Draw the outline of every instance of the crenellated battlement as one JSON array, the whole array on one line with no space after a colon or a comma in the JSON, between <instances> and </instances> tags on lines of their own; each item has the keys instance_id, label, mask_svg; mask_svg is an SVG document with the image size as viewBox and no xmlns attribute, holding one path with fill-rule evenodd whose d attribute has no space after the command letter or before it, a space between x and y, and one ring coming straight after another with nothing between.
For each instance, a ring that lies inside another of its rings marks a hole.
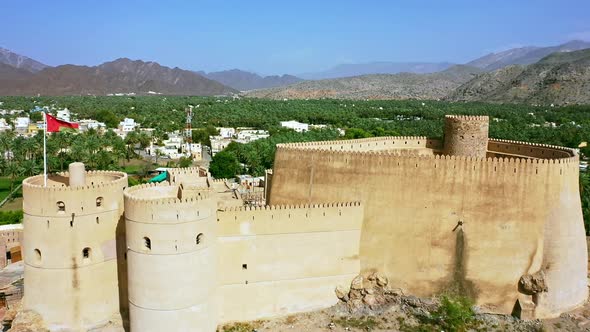
<instances>
[{"instance_id":1,"label":"crenellated battlement","mask_svg":"<svg viewBox=\"0 0 590 332\"><path fill-rule=\"evenodd\" d=\"M218 211L219 236L252 235L277 234L289 234L313 232L359 231L361 227L364 213L364 205L358 202L348 202L313 204L277 205L272 205L261 207L231 207Z\"/></svg>"},{"instance_id":2,"label":"crenellated battlement","mask_svg":"<svg viewBox=\"0 0 590 332\"><path fill-rule=\"evenodd\" d=\"M467 121L489 121L489 116L483 115L445 115L446 120L447 119L455 119Z\"/></svg>"},{"instance_id":3,"label":"crenellated battlement","mask_svg":"<svg viewBox=\"0 0 590 332\"><path fill-rule=\"evenodd\" d=\"M387 141L422 141L424 142L428 140L428 138L424 136L386 136L384 137L374 137L358 139L350 140L339 140L325 141L303 142L289 143L277 144L277 147L294 147L305 148L314 147L329 146L344 145L370 143L380 142Z\"/></svg>"},{"instance_id":4,"label":"crenellated battlement","mask_svg":"<svg viewBox=\"0 0 590 332\"><path fill-rule=\"evenodd\" d=\"M489 139L489 147L499 146L503 144L509 147L504 149L489 149L489 153L509 154L514 156L508 157L491 156L480 158L481 157L429 154L413 155L400 153L393 150L378 150L374 151L370 150L366 151L338 149L326 149L324 148L331 145L336 146L341 142L345 145L352 146L351 141L362 141L363 143L379 141L380 140L372 138L366 139L342 141L329 141L320 143L329 143L333 142L335 144L324 144L316 145L305 143L281 144L277 145L277 150L306 150L312 153L320 153L329 158L335 158L340 155L350 156L352 158L363 160L371 160L377 157L398 159L433 159L472 160L481 159L495 163L509 163L516 162L513 160L526 159L531 163L544 164L563 164L576 163L579 161L579 157L575 150L570 148L550 145L507 140ZM423 137L412 137L412 141L430 142L433 144L440 141ZM411 141L406 137L398 137L398 141Z\"/></svg>"},{"instance_id":5,"label":"crenellated battlement","mask_svg":"<svg viewBox=\"0 0 590 332\"><path fill-rule=\"evenodd\" d=\"M310 204L283 205L250 206L246 206L228 207L222 210L229 212L252 211L261 211L284 210L311 209L333 208L346 207L356 207L361 206L361 202L343 202L339 203L332 203Z\"/></svg>"},{"instance_id":6,"label":"crenellated battlement","mask_svg":"<svg viewBox=\"0 0 590 332\"><path fill-rule=\"evenodd\" d=\"M166 171L171 174L194 175L205 176L206 176L208 171L204 168L198 166L196 167L176 168L171 168Z\"/></svg>"},{"instance_id":7,"label":"crenellated battlement","mask_svg":"<svg viewBox=\"0 0 590 332\"><path fill-rule=\"evenodd\" d=\"M86 177L86 185L80 186L69 186L69 174L66 172L48 175L47 185L45 188L43 175L29 177L23 181L23 209L26 214L37 215L43 215L48 217L69 218L74 214L79 216L93 214L113 210L119 210L122 214L122 191L128 186L127 173L111 171L90 171L85 173Z\"/></svg>"},{"instance_id":8,"label":"crenellated battlement","mask_svg":"<svg viewBox=\"0 0 590 332\"><path fill-rule=\"evenodd\" d=\"M132 202L139 202L148 204L159 205L178 204L194 202L209 199L211 198L211 189L205 188L198 190L182 190L181 186L175 185L171 185L165 182L160 183L154 183L142 184L128 188L124 192L124 198Z\"/></svg>"},{"instance_id":9,"label":"crenellated battlement","mask_svg":"<svg viewBox=\"0 0 590 332\"><path fill-rule=\"evenodd\" d=\"M123 172L113 171L86 171L86 177L87 181L85 186L69 187L69 173L67 172L48 174L47 186L44 186L44 175L39 175L30 177L23 180L23 188L27 188L33 190L52 191L63 192L68 191L99 190L111 187L115 187L124 183L127 184L127 174Z\"/></svg>"}]
</instances>

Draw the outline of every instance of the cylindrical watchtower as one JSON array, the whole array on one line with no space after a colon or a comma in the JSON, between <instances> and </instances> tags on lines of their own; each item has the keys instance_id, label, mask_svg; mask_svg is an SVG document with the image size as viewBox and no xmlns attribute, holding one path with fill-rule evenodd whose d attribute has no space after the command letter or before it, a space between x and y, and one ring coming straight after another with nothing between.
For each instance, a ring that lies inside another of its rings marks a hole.
<instances>
[{"instance_id":1,"label":"cylindrical watchtower","mask_svg":"<svg viewBox=\"0 0 590 332\"><path fill-rule=\"evenodd\" d=\"M33 310L40 314L50 329L84 330L104 324L120 312L118 272L122 269L116 257L124 255L124 250L117 250L125 247L115 235L122 225L123 205L123 191L127 185L127 174L120 172L85 172L83 164L75 163L70 167L71 173L49 175L45 187L43 175L29 177L23 181L24 237L25 286L24 309Z\"/></svg>"},{"instance_id":2,"label":"cylindrical watchtower","mask_svg":"<svg viewBox=\"0 0 590 332\"><path fill-rule=\"evenodd\" d=\"M215 294L217 283L216 272L216 203L211 197L208 189L187 190L178 185L152 185L133 186L125 191L125 210L128 266L130 325L131 331L202 331L211 332L215 331L217 322Z\"/></svg>"},{"instance_id":3,"label":"cylindrical watchtower","mask_svg":"<svg viewBox=\"0 0 590 332\"><path fill-rule=\"evenodd\" d=\"M466 156L485 158L487 153L488 142L489 122L488 116L464 116L448 115L445 117L444 136L444 148L443 152L445 155Z\"/></svg>"}]
</instances>

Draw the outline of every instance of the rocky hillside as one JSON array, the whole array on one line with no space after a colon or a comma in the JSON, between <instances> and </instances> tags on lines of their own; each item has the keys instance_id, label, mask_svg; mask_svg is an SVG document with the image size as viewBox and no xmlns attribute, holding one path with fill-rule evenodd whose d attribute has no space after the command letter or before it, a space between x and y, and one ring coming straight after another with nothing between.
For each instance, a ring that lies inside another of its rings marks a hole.
<instances>
[{"instance_id":1,"label":"rocky hillside","mask_svg":"<svg viewBox=\"0 0 590 332\"><path fill-rule=\"evenodd\" d=\"M327 70L313 73L309 73L298 75L306 79L328 79L377 74L388 74L409 73L424 74L437 72L445 70L454 65L452 63L444 62L437 62L433 63L427 62L397 62L382 61L376 62L350 64L341 64L333 67Z\"/></svg>"},{"instance_id":2,"label":"rocky hillside","mask_svg":"<svg viewBox=\"0 0 590 332\"><path fill-rule=\"evenodd\" d=\"M237 91L190 71L165 67L153 62L134 61L127 59L120 59L93 67L68 65L46 68L34 74L9 81L0 80L0 95L103 95L117 93L181 95L216 95L232 93Z\"/></svg>"},{"instance_id":3,"label":"rocky hillside","mask_svg":"<svg viewBox=\"0 0 590 332\"><path fill-rule=\"evenodd\" d=\"M480 70L476 68L464 66L454 66L444 71L431 74L417 74L411 73L367 75L335 79L312 81L306 81L285 87L250 91L246 95L250 97L281 99L285 98L294 99L317 98L360 99L436 99L444 97L457 87L473 78Z\"/></svg>"},{"instance_id":4,"label":"rocky hillside","mask_svg":"<svg viewBox=\"0 0 590 332\"><path fill-rule=\"evenodd\" d=\"M480 68L488 71L492 71L512 65L525 65L532 64L553 53L558 52L570 52L590 48L590 42L580 41L575 40L560 45L548 47L539 47L531 46L511 49L497 53L492 53L467 63L466 65Z\"/></svg>"},{"instance_id":5,"label":"rocky hillside","mask_svg":"<svg viewBox=\"0 0 590 332\"><path fill-rule=\"evenodd\" d=\"M243 91L248 90L268 88L284 86L300 82L303 79L290 75L284 75L280 76L276 75L268 76L263 77L257 74L237 69L207 73L199 72L198 73L210 79L230 87L234 89Z\"/></svg>"},{"instance_id":6,"label":"rocky hillside","mask_svg":"<svg viewBox=\"0 0 590 332\"><path fill-rule=\"evenodd\" d=\"M564 104L569 103L590 104L590 49L564 53L559 52L548 56L536 63L528 66L511 66L487 73L481 74L459 87L446 98L453 101L473 101L510 102L541 104Z\"/></svg>"},{"instance_id":7,"label":"rocky hillside","mask_svg":"<svg viewBox=\"0 0 590 332\"><path fill-rule=\"evenodd\" d=\"M15 68L22 69L28 72L34 73L48 67L48 66L37 61L22 55L17 54L6 49L0 47L0 63L8 65Z\"/></svg>"}]
</instances>

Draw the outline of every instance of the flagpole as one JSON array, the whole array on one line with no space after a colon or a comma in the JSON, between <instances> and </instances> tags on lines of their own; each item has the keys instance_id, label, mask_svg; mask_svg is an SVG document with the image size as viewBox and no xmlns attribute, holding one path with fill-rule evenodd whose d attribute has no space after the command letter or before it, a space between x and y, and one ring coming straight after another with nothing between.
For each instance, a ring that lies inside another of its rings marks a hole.
<instances>
[{"instance_id":1,"label":"flagpole","mask_svg":"<svg viewBox=\"0 0 590 332\"><path fill-rule=\"evenodd\" d=\"M46 145L47 125L47 117L45 112L43 112L45 125L43 135L44 133L43 143L44 154L43 152L44 159L44 187L48 186L47 185L47 156Z\"/></svg>"}]
</instances>

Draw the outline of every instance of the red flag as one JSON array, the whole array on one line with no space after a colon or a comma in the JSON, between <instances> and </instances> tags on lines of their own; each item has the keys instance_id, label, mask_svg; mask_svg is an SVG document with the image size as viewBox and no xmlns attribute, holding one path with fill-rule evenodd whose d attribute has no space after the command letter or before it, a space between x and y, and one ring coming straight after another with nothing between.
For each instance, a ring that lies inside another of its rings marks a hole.
<instances>
[{"instance_id":1,"label":"red flag","mask_svg":"<svg viewBox=\"0 0 590 332\"><path fill-rule=\"evenodd\" d=\"M59 132L61 127L63 127L77 129L79 128L79 124L65 121L58 119L53 116L49 114L46 114L46 120L47 132Z\"/></svg>"}]
</instances>

